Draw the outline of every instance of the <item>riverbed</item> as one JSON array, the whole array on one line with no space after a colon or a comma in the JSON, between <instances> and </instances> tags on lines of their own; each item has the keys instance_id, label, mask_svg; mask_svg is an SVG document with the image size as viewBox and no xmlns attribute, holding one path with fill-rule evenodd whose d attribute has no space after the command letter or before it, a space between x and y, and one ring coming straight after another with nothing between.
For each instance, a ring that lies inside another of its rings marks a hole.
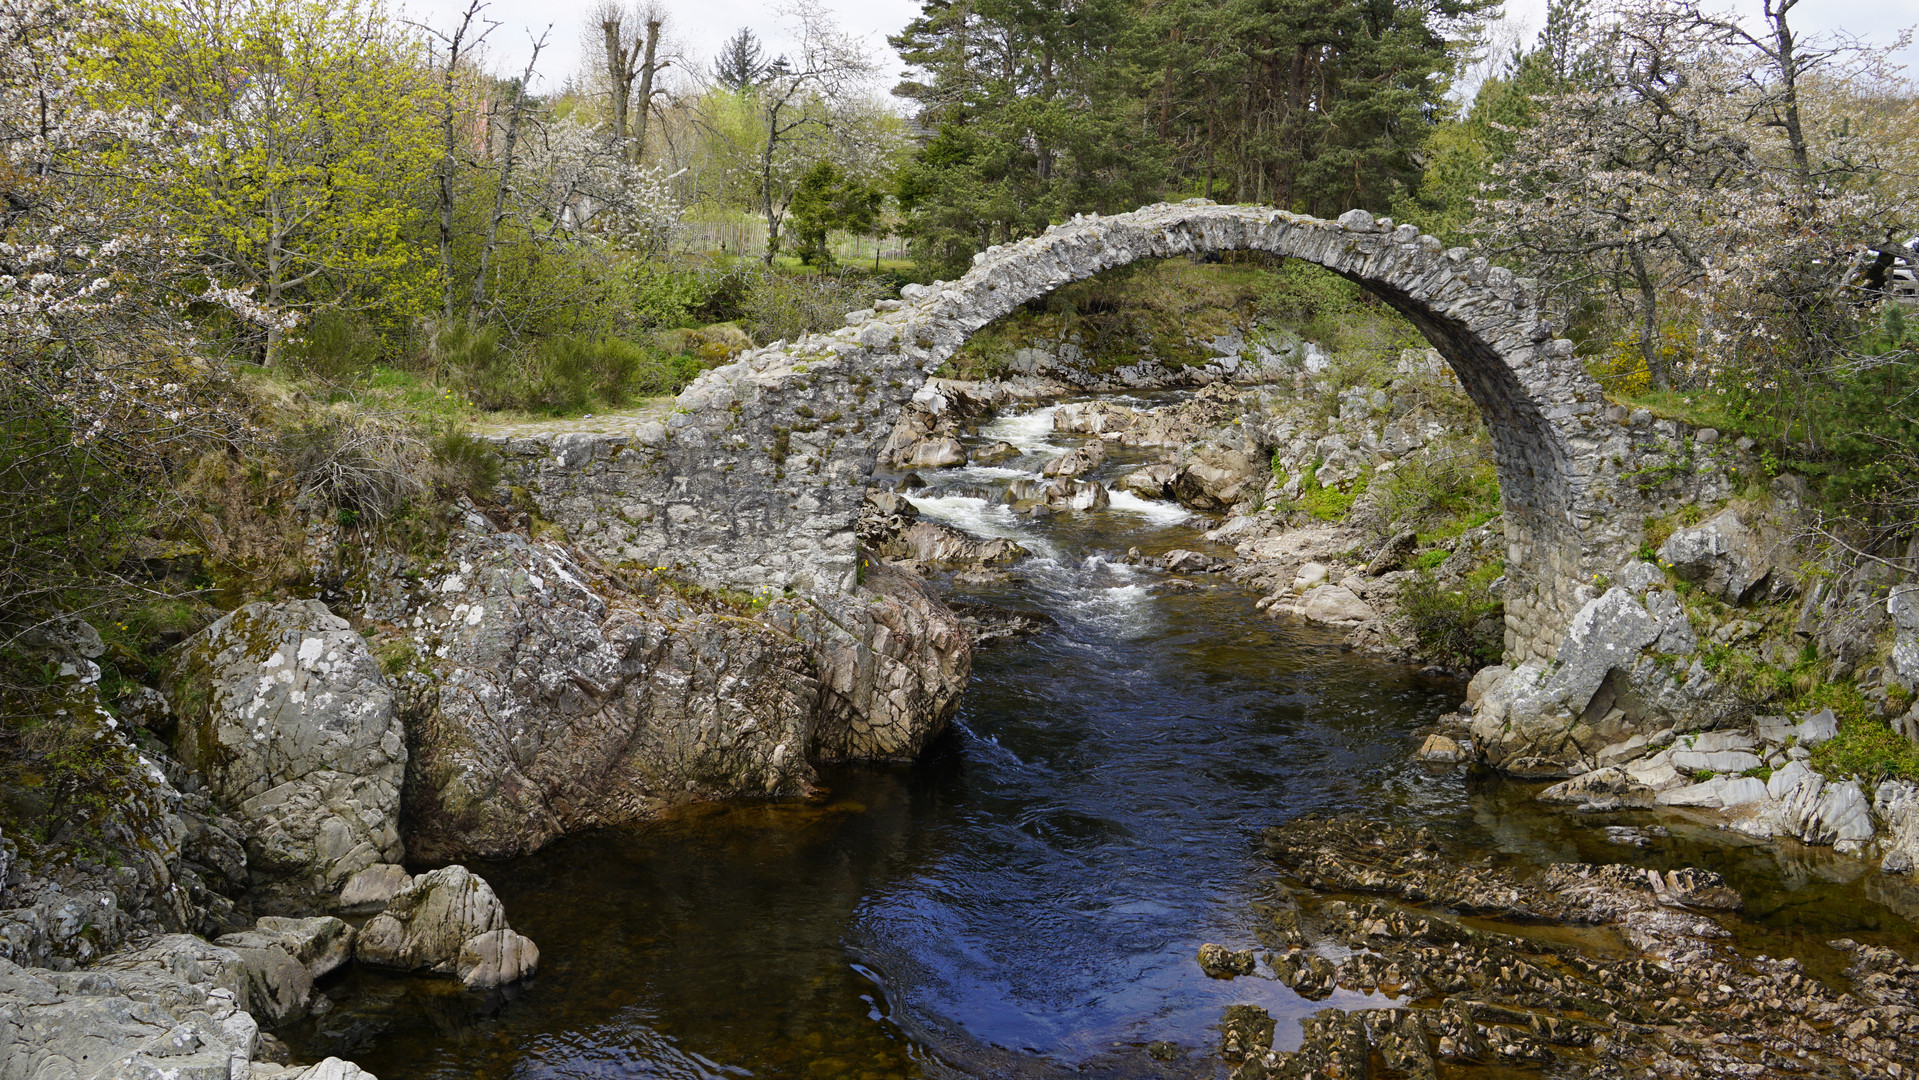
<instances>
[{"instance_id":1,"label":"riverbed","mask_svg":"<svg viewBox=\"0 0 1919 1080\"><path fill-rule=\"evenodd\" d=\"M1355 812L1442 829L1520 867L1570 859L1716 868L1746 895L1741 944L1837 977L1827 939L1844 936L1911 947L1919 896L1828 852L1743 844L1679 818L1631 843L1531 801L1532 787L1414 762L1415 733L1460 702L1460 683L1346 651L1340 633L1257 612L1257 595L1212 574L1174 575L1125 562L1127 550L1210 549L1200 534L1213 523L1171 505L1117 493L1110 508L1038 518L1014 513L1000 493L1079 440L1053 433L1049 408L991 422L975 442L1011 441L1022 453L994 466L941 470L910 494L922 513L973 533L1015 539L1035 554L1001 578L943 582L949 597L1047 613L1057 625L1034 636L983 645L954 728L915 767L831 771L817 800L704 804L644 826L582 834L510 863L477 865L543 955L539 977L503 996L479 998L448 982L352 972L325 989L337 1006L289 1037L303 1055L342 1054L384 1078L1069 1076L1215 1076L1218 1016L1231 1003L1257 1003L1279 1020L1277 1046L1298 1042L1297 1019L1324 1008L1390 1005L1391 997L1347 991L1309 1002L1271 979L1209 980L1193 960L1200 943L1257 944L1257 906L1273 876L1257 845L1260 828L1310 812ZM1118 451L1094 475L1108 482L1146 458Z\"/></svg>"}]
</instances>

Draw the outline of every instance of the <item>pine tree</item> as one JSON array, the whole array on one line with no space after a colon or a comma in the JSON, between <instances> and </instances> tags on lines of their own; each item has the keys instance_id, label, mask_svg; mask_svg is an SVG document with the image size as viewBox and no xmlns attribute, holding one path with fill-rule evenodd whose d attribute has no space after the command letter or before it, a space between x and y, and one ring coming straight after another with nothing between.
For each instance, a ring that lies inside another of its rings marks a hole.
<instances>
[{"instance_id":1,"label":"pine tree","mask_svg":"<svg viewBox=\"0 0 1919 1080\"><path fill-rule=\"evenodd\" d=\"M751 28L741 28L722 48L714 63L714 75L719 85L734 91L743 91L756 85L766 72L767 67L761 46Z\"/></svg>"}]
</instances>

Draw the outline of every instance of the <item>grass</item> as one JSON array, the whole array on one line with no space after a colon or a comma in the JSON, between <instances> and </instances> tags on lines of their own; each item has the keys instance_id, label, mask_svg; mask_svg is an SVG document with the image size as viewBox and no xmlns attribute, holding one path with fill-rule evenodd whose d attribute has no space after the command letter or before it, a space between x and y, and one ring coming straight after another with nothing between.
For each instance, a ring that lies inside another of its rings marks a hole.
<instances>
[{"instance_id":1,"label":"grass","mask_svg":"<svg viewBox=\"0 0 1919 1080\"><path fill-rule=\"evenodd\" d=\"M1855 776L1870 786L1886 779L1919 780L1919 748L1893 729L1879 714L1877 708L1851 683L1820 683L1787 704L1793 714L1831 708L1839 722L1837 736L1812 748L1810 766L1829 777Z\"/></svg>"}]
</instances>

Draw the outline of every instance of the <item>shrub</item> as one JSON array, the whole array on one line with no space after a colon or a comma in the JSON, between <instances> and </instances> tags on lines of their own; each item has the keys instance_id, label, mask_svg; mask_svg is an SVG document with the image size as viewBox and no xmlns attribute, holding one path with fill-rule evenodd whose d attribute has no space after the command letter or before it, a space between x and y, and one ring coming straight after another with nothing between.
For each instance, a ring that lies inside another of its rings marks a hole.
<instances>
[{"instance_id":1,"label":"shrub","mask_svg":"<svg viewBox=\"0 0 1919 1080\"><path fill-rule=\"evenodd\" d=\"M438 483L453 490L474 494L490 491L498 483L501 473L500 457L487 442L457 429L449 428L430 439L431 453Z\"/></svg>"},{"instance_id":2,"label":"shrub","mask_svg":"<svg viewBox=\"0 0 1919 1080\"><path fill-rule=\"evenodd\" d=\"M628 315L638 326L671 328L689 325L695 318L694 312L706 302L711 291L705 275L697 271L670 267L654 261L635 261L628 270L630 289Z\"/></svg>"},{"instance_id":3,"label":"shrub","mask_svg":"<svg viewBox=\"0 0 1919 1080\"><path fill-rule=\"evenodd\" d=\"M316 314L299 329L285 355L289 366L302 373L334 381L370 369L380 358L384 348L383 340L368 328L363 317L335 310L326 310Z\"/></svg>"},{"instance_id":4,"label":"shrub","mask_svg":"<svg viewBox=\"0 0 1919 1080\"><path fill-rule=\"evenodd\" d=\"M1392 530L1413 528L1421 531L1438 520L1498 509L1499 490L1496 471L1483 452L1483 445L1468 450L1412 456L1401 460L1398 466L1381 479L1377 499L1384 523Z\"/></svg>"},{"instance_id":5,"label":"shrub","mask_svg":"<svg viewBox=\"0 0 1919 1080\"><path fill-rule=\"evenodd\" d=\"M669 357L657 349L611 336L557 335L517 351L502 346L497 329L457 326L434 336L432 348L436 363L476 406L490 410L517 410L551 414L577 413L597 406L618 407L636 397L674 394L706 366L697 356Z\"/></svg>"},{"instance_id":6,"label":"shrub","mask_svg":"<svg viewBox=\"0 0 1919 1080\"><path fill-rule=\"evenodd\" d=\"M741 323L756 341L794 340L810 332L819 332L842 326L847 312L867 308L888 293L886 286L860 273L806 275L773 273L762 275L753 285L743 305Z\"/></svg>"},{"instance_id":7,"label":"shrub","mask_svg":"<svg viewBox=\"0 0 1919 1080\"><path fill-rule=\"evenodd\" d=\"M1490 564L1452 587L1439 582L1431 573L1422 569L1400 583L1398 590L1399 611L1407 619L1423 654L1439 662L1472 669L1499 661L1504 649L1503 604L1487 587L1500 571L1499 564Z\"/></svg>"}]
</instances>

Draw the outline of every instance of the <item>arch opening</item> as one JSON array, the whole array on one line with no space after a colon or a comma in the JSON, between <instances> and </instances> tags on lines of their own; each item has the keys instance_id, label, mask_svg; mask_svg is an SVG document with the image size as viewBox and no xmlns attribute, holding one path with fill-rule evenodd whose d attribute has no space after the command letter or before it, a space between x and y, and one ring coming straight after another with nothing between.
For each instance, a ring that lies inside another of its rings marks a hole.
<instances>
[{"instance_id":1,"label":"arch opening","mask_svg":"<svg viewBox=\"0 0 1919 1080\"><path fill-rule=\"evenodd\" d=\"M723 587L851 592L860 580L854 524L881 447L906 401L975 333L1029 301L1135 260L1243 250L1263 251L1319 265L1369 290L1406 317L1449 363L1490 429L1504 510L1509 584L1505 594L1508 661L1550 654L1580 601L1576 587L1609 556L1590 526L1611 510L1593 503L1591 477L1603 401L1598 387L1541 318L1529 283L1409 227L1353 210L1335 223L1261 207L1223 206L1196 200L1104 218L1079 218L1029 239L983 252L963 279L904 288L901 301L849 315L845 329L764 348L705 375L682 393L661 450L664 511L640 552L714 551L694 573Z\"/></svg>"}]
</instances>

